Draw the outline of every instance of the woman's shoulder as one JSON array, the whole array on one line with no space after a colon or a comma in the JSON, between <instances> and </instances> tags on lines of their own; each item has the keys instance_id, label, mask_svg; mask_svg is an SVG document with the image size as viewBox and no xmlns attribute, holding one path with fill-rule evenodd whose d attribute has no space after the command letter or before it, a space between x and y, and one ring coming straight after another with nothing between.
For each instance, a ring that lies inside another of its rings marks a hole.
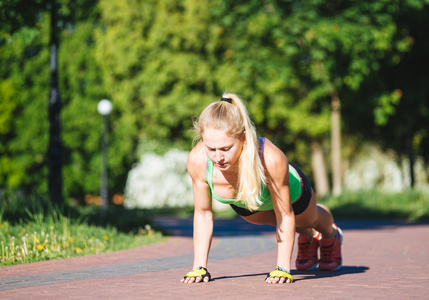
<instances>
[{"instance_id":1,"label":"woman's shoulder","mask_svg":"<svg viewBox=\"0 0 429 300\"><path fill-rule=\"evenodd\" d=\"M191 150L188 156L187 165L188 172L192 178L200 177L200 176L205 174L207 159L207 158L204 151L203 144L200 142Z\"/></svg>"},{"instance_id":2,"label":"woman's shoulder","mask_svg":"<svg viewBox=\"0 0 429 300\"><path fill-rule=\"evenodd\" d=\"M263 159L268 170L272 168L276 169L277 168L283 165L287 166L288 162L287 158L283 151L279 148L267 138L265 138L265 143L263 153Z\"/></svg>"}]
</instances>

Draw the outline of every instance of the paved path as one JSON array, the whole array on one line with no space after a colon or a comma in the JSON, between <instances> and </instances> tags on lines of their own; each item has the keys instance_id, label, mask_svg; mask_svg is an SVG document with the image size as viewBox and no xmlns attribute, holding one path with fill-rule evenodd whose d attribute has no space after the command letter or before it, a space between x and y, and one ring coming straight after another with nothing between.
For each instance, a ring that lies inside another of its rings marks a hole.
<instances>
[{"instance_id":1,"label":"paved path","mask_svg":"<svg viewBox=\"0 0 429 300\"><path fill-rule=\"evenodd\" d=\"M343 254L344 266L341 271L327 272L318 271L306 272L292 271L296 283L285 285L269 285L264 283L265 274L275 267L276 257L276 246L273 227L251 225L239 219L231 220L220 220L215 222L215 235L209 261L209 270L214 278L209 284L182 285L178 280L192 267L192 221L187 219L157 218L158 222L168 228L174 236L164 243L113 253L0 268L0 299L187 299L191 298L212 299L274 299L290 297L296 299L429 299L429 224L409 224L396 222L336 221L344 232Z\"/></svg>"}]
</instances>

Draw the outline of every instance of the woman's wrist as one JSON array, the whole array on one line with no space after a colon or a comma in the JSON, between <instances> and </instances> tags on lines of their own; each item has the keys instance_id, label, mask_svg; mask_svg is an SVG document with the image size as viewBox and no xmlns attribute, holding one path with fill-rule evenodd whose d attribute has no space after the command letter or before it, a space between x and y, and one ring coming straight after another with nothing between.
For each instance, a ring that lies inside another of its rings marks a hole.
<instances>
[{"instance_id":1,"label":"woman's wrist","mask_svg":"<svg viewBox=\"0 0 429 300\"><path fill-rule=\"evenodd\" d=\"M278 266L277 265L277 269L280 271L286 272L286 273L290 274L290 270L289 269Z\"/></svg>"}]
</instances>

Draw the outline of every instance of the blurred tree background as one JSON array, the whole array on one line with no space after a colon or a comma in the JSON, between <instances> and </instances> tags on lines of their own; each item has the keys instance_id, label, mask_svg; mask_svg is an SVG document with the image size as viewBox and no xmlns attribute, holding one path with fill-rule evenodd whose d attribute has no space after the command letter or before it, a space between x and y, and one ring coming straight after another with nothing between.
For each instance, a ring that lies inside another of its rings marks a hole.
<instances>
[{"instance_id":1,"label":"blurred tree background","mask_svg":"<svg viewBox=\"0 0 429 300\"><path fill-rule=\"evenodd\" d=\"M192 140L191 121L209 103L217 100L225 90L241 95L246 102L261 135L271 139L313 179L319 194L341 193L341 178L347 165L343 163L357 152L364 142L371 141L410 159L410 171L417 156L424 157L426 168L429 158L428 116L429 112L429 64L426 55L429 51L429 0L307 0L303 1L275 0L77 0L58 0L59 10L58 25L60 29L59 74L62 107L61 116L61 136L63 144L64 197L82 202L86 194L99 194L101 118L97 112L97 103L105 97L113 102L113 111L110 116L109 159L109 194L123 193L128 172L143 152L163 153L172 148L190 149ZM49 1L1 0L0 9L0 190L12 190L27 193L47 193L47 155L49 137L48 103L49 89Z\"/></svg>"}]
</instances>

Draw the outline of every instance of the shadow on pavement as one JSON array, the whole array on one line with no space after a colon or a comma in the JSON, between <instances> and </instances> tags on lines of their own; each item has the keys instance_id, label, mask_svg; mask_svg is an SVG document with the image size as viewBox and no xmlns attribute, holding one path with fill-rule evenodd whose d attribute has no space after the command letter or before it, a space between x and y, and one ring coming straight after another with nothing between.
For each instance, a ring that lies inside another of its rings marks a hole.
<instances>
[{"instance_id":1,"label":"shadow on pavement","mask_svg":"<svg viewBox=\"0 0 429 300\"><path fill-rule=\"evenodd\" d=\"M212 280L213 282L217 280L230 279L236 278L251 277L266 275L268 274L266 273L259 273L255 274L249 274L239 275L229 276L225 276L214 278L212 278Z\"/></svg>"},{"instance_id":2,"label":"shadow on pavement","mask_svg":"<svg viewBox=\"0 0 429 300\"><path fill-rule=\"evenodd\" d=\"M291 273L294 276L294 281L306 280L309 279L328 278L346 275L349 274L354 274L363 273L370 269L364 266L343 266L341 270L335 271L302 271L292 270ZM267 275L268 273L247 274L230 276L225 276L214 278L210 281L238 278L251 277ZM298 277L295 278L295 276L300 276Z\"/></svg>"},{"instance_id":3,"label":"shadow on pavement","mask_svg":"<svg viewBox=\"0 0 429 300\"><path fill-rule=\"evenodd\" d=\"M247 222L241 218L236 218L232 219L215 219L213 236L236 236L259 235L270 234L275 233L275 227L268 225L255 225ZM337 219L336 222L339 227L343 230L388 230L406 226L429 226L429 223L425 222L411 222L401 221L379 220L351 220ZM160 217L155 217L155 223L164 229L167 235L192 237L193 233L193 222L192 218Z\"/></svg>"},{"instance_id":4,"label":"shadow on pavement","mask_svg":"<svg viewBox=\"0 0 429 300\"><path fill-rule=\"evenodd\" d=\"M260 235L267 234L275 232L275 227L268 225L255 225L247 222L241 218L235 218L233 219L215 219L214 222L213 236L237 236ZM193 222L192 218L159 217L155 217L155 224L163 228L168 235L192 237L193 233Z\"/></svg>"},{"instance_id":5,"label":"shadow on pavement","mask_svg":"<svg viewBox=\"0 0 429 300\"><path fill-rule=\"evenodd\" d=\"M335 271L302 271L292 270L292 275L299 275L301 276L294 281L311 279L326 278L341 276L349 274L354 274L363 273L370 269L368 268L370 267L362 266L343 266L341 270Z\"/></svg>"}]
</instances>

